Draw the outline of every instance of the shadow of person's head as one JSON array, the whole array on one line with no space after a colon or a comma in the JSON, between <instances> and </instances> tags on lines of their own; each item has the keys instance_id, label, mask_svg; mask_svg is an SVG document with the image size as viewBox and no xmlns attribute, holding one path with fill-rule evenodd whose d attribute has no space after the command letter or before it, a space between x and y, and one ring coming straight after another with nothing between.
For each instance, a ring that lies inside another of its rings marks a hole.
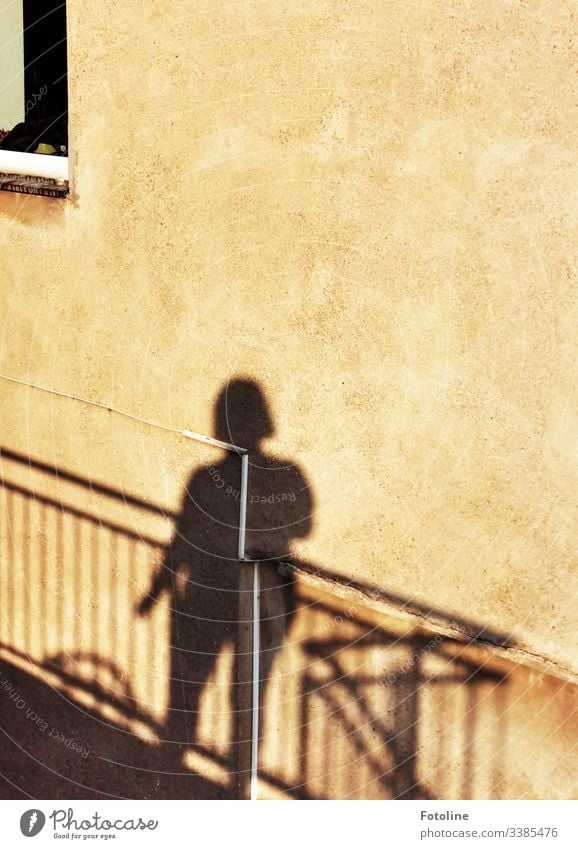
<instances>
[{"instance_id":1,"label":"shadow of person's head","mask_svg":"<svg viewBox=\"0 0 578 849\"><path fill-rule=\"evenodd\" d=\"M246 376L235 376L223 384L216 397L214 409L214 433L219 440L249 450L249 490L246 515L247 522L246 549L250 556L264 559L290 556L292 542L307 537L312 530L313 497L308 481L294 458L281 456L274 450L264 450L262 442L277 434L272 413L264 391L254 378ZM236 490L235 482L239 474L237 457L229 453L218 466L209 468L208 473L213 483L211 503L206 504L206 513L216 516L230 528L238 527L238 502L227 498L228 490ZM228 487L221 485L221 480L234 483Z\"/></svg>"},{"instance_id":2,"label":"shadow of person's head","mask_svg":"<svg viewBox=\"0 0 578 849\"><path fill-rule=\"evenodd\" d=\"M274 434L275 430L269 406L263 392L255 380L244 378L237 378L226 383L219 394L215 404L214 423L215 434L218 439L253 451L258 450L261 442Z\"/></svg>"}]
</instances>

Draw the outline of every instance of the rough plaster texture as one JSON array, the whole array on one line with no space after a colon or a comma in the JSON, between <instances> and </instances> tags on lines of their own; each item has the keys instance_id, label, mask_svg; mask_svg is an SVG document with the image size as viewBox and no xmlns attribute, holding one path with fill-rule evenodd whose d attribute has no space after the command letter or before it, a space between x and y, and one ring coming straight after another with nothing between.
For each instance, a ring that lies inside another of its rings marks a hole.
<instances>
[{"instance_id":1,"label":"rough plaster texture","mask_svg":"<svg viewBox=\"0 0 578 849\"><path fill-rule=\"evenodd\" d=\"M132 411L141 417L210 434L216 394L231 376L248 375L260 382L277 427L265 446L271 455L297 462L310 485L315 508L311 532L292 546L295 556L420 604L507 633L516 646L574 670L577 453L576 363L576 128L572 90L577 76L569 42L576 22L573 3L507 2L430 4L317 2L186 3L167 9L153 2L92 4L69 0L69 47L72 196L67 202L0 195L3 329L0 372ZM207 451L181 439L93 408L2 383L3 442L7 447L176 512L191 470L210 459ZM139 532L169 542L172 523L136 510L130 520ZM146 588L155 559L143 557L136 579ZM122 507L99 505L112 521Z\"/></svg>"}]
</instances>

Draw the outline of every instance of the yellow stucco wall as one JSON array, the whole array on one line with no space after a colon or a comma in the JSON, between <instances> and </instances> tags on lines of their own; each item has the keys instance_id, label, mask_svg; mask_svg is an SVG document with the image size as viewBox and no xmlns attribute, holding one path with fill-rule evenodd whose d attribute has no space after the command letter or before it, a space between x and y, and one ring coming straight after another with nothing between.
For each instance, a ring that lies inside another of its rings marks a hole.
<instances>
[{"instance_id":1,"label":"yellow stucco wall","mask_svg":"<svg viewBox=\"0 0 578 849\"><path fill-rule=\"evenodd\" d=\"M578 413L576 405L576 127L572 96L577 71L569 47L576 15L572 2L489 3L269 2L167 4L68 1L72 195L66 202L0 194L0 246L3 278L1 372L21 379L89 398L171 426L211 433L215 395L231 376L249 375L261 384L277 424L267 450L299 463L315 496L312 532L294 546L295 555L332 571L379 587L389 594L507 634L519 649L574 670ZM209 457L192 443L87 406L2 382L3 444L176 512L191 469ZM139 581L145 588L152 563L144 558ZM138 515L139 533L150 531L152 518Z\"/></svg>"}]
</instances>

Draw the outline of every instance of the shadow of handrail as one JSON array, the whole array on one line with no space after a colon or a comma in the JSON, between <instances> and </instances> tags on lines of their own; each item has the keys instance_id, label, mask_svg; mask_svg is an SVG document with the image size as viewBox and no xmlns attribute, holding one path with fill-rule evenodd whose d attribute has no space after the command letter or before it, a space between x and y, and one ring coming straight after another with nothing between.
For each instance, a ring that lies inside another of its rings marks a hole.
<instances>
[{"instance_id":1,"label":"shadow of handrail","mask_svg":"<svg viewBox=\"0 0 578 849\"><path fill-rule=\"evenodd\" d=\"M178 513L153 504L138 497L115 489L102 483L87 479L71 471L62 468L19 453L4 447L0 447L0 459L4 458L17 464L79 486L87 490L145 511L173 520L178 517Z\"/></svg>"},{"instance_id":2,"label":"shadow of handrail","mask_svg":"<svg viewBox=\"0 0 578 849\"><path fill-rule=\"evenodd\" d=\"M280 562L278 571L297 580L305 578L316 579L324 584L329 592L342 590L353 591L373 602L382 602L388 605L400 608L410 614L429 620L431 624L454 630L479 641L505 648L516 646L512 635L441 610L435 607L422 604L412 598L392 593L375 584L365 582L353 577L347 578L340 574L301 560ZM68 482L73 483L87 490L166 519L178 519L178 513L161 507L136 496L115 489L107 485L87 479L75 473L0 446L0 457ZM61 508L78 517L96 521L102 526L152 545L161 545L161 541L132 532L129 528L97 518L88 513L45 496L34 494L35 499L50 506ZM31 491L8 481L4 481L5 488L24 494Z\"/></svg>"},{"instance_id":3,"label":"shadow of handrail","mask_svg":"<svg viewBox=\"0 0 578 849\"><path fill-rule=\"evenodd\" d=\"M412 598L392 593L374 584L365 582L355 578L348 578L338 573L311 564L302 560L285 560L279 564L279 572L296 580L317 581L324 587L328 594L342 595L344 591L349 593L353 592L375 604L381 602L389 607L400 609L406 613L426 621L430 628L436 627L450 630L480 642L503 648L513 648L516 644L512 635L498 631L474 620L464 618L418 602Z\"/></svg>"}]
</instances>

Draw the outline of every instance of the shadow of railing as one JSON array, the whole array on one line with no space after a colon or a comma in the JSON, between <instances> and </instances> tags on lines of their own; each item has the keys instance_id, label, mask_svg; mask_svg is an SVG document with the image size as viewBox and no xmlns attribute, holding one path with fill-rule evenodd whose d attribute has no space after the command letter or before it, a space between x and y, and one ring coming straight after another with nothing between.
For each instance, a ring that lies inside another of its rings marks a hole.
<instances>
[{"instance_id":1,"label":"shadow of railing","mask_svg":"<svg viewBox=\"0 0 578 849\"><path fill-rule=\"evenodd\" d=\"M169 654L166 604L145 619L134 612L169 539L175 514L137 497L2 448L2 564L0 568L0 681L5 693L16 690L31 712L61 734L70 735L91 754L84 761L45 732L22 711L6 710L2 728L10 743L1 771L16 778L9 785L49 798L107 796L185 798L234 796L239 792L229 773L231 741L222 718L230 682L225 663L206 688L199 737L189 755L180 761L162 737L167 707ZM263 795L299 798L429 798L438 773L456 751L454 798L484 796L496 782L500 749L487 743L504 738L504 675L481 660L469 658L463 645L450 638L387 627L360 604L352 611L328 592L311 590L296 576L291 627L276 655L263 702L260 776ZM349 582L349 587L378 601L376 590ZM337 577L315 571L325 590ZM491 639L485 629L477 629L481 639ZM481 761L475 754L482 746L486 754ZM147 532L152 520L159 534Z\"/></svg>"},{"instance_id":2,"label":"shadow of railing","mask_svg":"<svg viewBox=\"0 0 578 849\"><path fill-rule=\"evenodd\" d=\"M113 510L103 511L94 503L96 495L122 507L155 513L165 519L165 513L145 503L56 469L3 450L3 517L5 526L0 613L1 642L40 664L51 663L55 656L65 657L85 675L104 676L104 687L109 685L110 669L105 658L112 659L124 676L131 675L137 685L137 697L153 716L162 713L162 698L157 690L162 661L161 616L142 624L134 620L135 592L139 577L163 552L163 540L143 533L107 517ZM43 490L44 481L36 479L31 487L7 478L6 458L11 461L9 469L18 467L52 476L57 492L47 495ZM93 510L81 509L69 500L76 494L62 490L62 484L72 482L85 491L94 506ZM155 644L156 650L152 658L147 648ZM84 656L83 664L73 659Z\"/></svg>"},{"instance_id":3,"label":"shadow of railing","mask_svg":"<svg viewBox=\"0 0 578 849\"><path fill-rule=\"evenodd\" d=\"M411 627L384 625L383 618L367 610L303 591L298 594L299 607L289 638L289 647L278 659L265 705L263 738L265 746L262 767L295 798L363 798L428 799L440 794L448 798L490 797L499 782L507 713L507 675L490 661L487 654L471 644L432 632L428 635ZM448 762L453 775L448 780Z\"/></svg>"}]
</instances>

